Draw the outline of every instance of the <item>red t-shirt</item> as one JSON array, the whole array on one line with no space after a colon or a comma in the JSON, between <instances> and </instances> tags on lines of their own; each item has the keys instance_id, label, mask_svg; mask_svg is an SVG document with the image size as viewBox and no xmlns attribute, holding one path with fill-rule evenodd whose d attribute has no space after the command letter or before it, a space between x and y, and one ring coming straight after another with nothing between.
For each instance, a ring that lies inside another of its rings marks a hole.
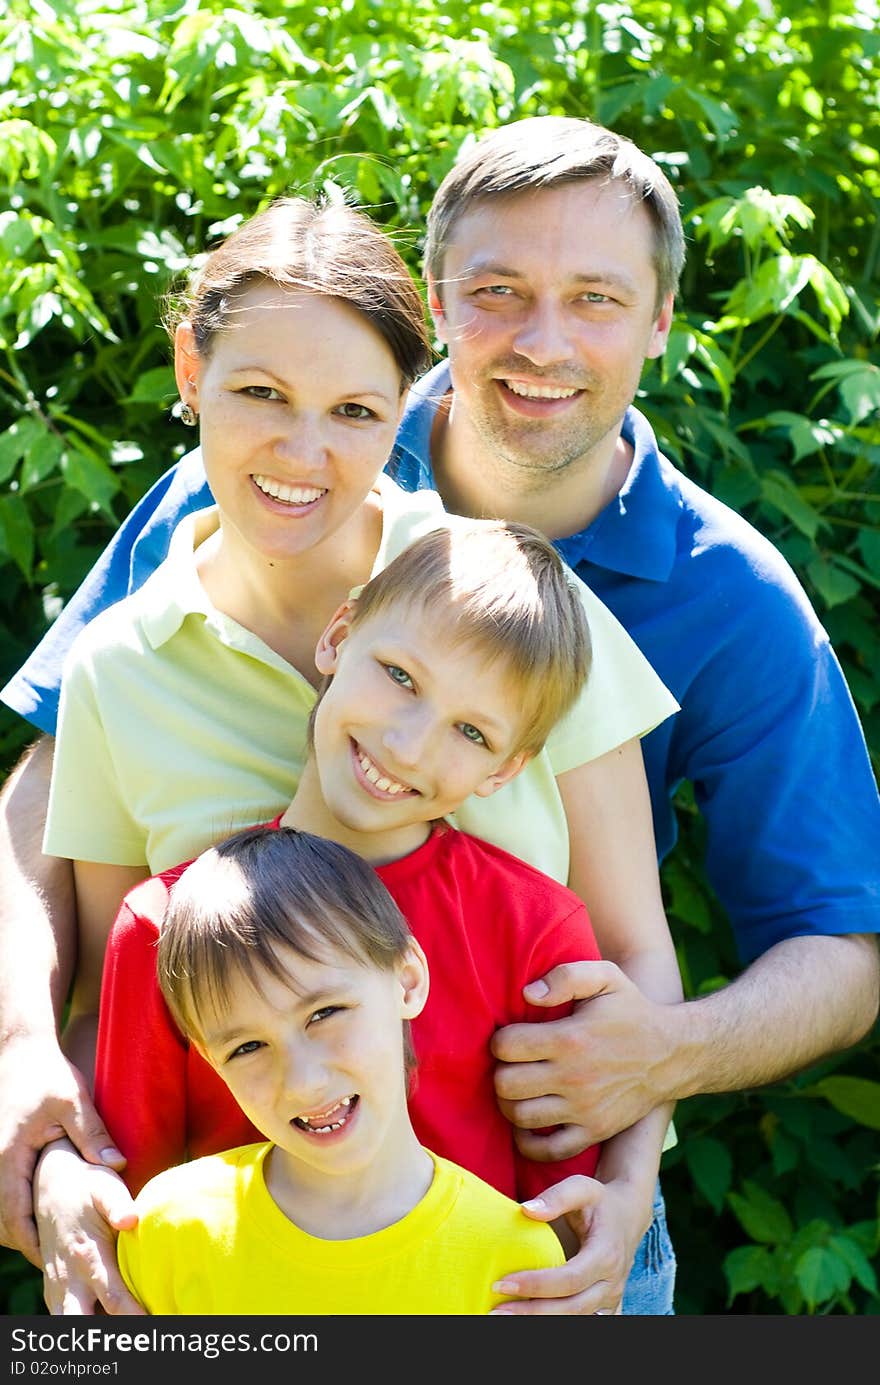
<instances>
[{"instance_id":1,"label":"red t-shirt","mask_svg":"<svg viewBox=\"0 0 880 1385\"><path fill-rule=\"evenodd\" d=\"M526 1005L521 988L559 963L600 958L585 906L572 891L502 849L443 825L415 853L376 869L426 953L430 971L430 993L423 1012L411 1022L418 1067L408 1103L418 1139L432 1151L467 1168L509 1196L522 1201L574 1172L593 1175L598 1159L598 1145L571 1159L539 1163L523 1158L515 1148L512 1128L497 1106L489 1042L496 1029L509 1023L557 1018L571 1008L541 1009ZM155 948L169 888L189 862L136 885L124 899L110 934L104 965L97 1044L95 1102L128 1164L123 1175L134 1194L153 1175L170 1165L262 1138L240 1110L220 1077L181 1036L162 998L156 975Z\"/></svg>"}]
</instances>

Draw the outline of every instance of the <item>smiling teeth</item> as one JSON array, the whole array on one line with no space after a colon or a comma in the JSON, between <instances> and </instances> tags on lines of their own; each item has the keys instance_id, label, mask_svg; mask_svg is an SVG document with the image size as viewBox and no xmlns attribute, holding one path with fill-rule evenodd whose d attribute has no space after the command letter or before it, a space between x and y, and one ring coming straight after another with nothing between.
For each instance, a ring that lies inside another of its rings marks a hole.
<instances>
[{"instance_id":1,"label":"smiling teeth","mask_svg":"<svg viewBox=\"0 0 880 1385\"><path fill-rule=\"evenodd\" d=\"M405 793L411 791L408 786L389 779L381 773L363 751L357 750L358 761L367 779L383 792L394 794Z\"/></svg>"},{"instance_id":2,"label":"smiling teeth","mask_svg":"<svg viewBox=\"0 0 880 1385\"><path fill-rule=\"evenodd\" d=\"M328 1133L339 1129L345 1124L350 1114L349 1110L352 1101L352 1097L347 1097L333 1106L327 1111L316 1116L295 1118L295 1124L314 1133ZM343 1114L340 1120L322 1125L317 1125L313 1123L316 1119L324 1120L335 1112L341 1110Z\"/></svg>"},{"instance_id":3,"label":"smiling teeth","mask_svg":"<svg viewBox=\"0 0 880 1385\"><path fill-rule=\"evenodd\" d=\"M548 387L505 380L506 387L515 394L524 398L553 400L571 398L580 391L574 388L560 388Z\"/></svg>"},{"instance_id":4,"label":"smiling teeth","mask_svg":"<svg viewBox=\"0 0 880 1385\"><path fill-rule=\"evenodd\" d=\"M255 474L252 479L259 489L265 494L274 499L286 504L297 505L305 505L318 499L326 493L325 489L313 487L295 486L286 485L265 476Z\"/></svg>"}]
</instances>

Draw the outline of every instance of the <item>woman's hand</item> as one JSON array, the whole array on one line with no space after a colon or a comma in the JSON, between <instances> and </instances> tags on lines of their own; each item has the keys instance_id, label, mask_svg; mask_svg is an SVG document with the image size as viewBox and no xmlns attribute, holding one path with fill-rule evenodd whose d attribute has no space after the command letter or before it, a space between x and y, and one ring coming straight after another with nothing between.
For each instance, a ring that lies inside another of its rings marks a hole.
<instances>
[{"instance_id":1,"label":"woman's hand","mask_svg":"<svg viewBox=\"0 0 880 1385\"><path fill-rule=\"evenodd\" d=\"M144 1310L127 1288L117 1266L116 1243L118 1231L136 1226L137 1216L131 1196L121 1178L111 1170L85 1162L68 1140L58 1140L43 1150L34 1177L34 1206L43 1264L45 1302L52 1315L144 1315Z\"/></svg>"},{"instance_id":2,"label":"woman's hand","mask_svg":"<svg viewBox=\"0 0 880 1385\"><path fill-rule=\"evenodd\" d=\"M620 1313L625 1284L646 1225L642 1206L634 1207L630 1184L602 1182L582 1175L573 1175L522 1205L526 1214L537 1220L554 1222L563 1217L579 1248L564 1265L513 1274L492 1286L497 1291L521 1296L492 1309L493 1315L607 1315Z\"/></svg>"}]
</instances>

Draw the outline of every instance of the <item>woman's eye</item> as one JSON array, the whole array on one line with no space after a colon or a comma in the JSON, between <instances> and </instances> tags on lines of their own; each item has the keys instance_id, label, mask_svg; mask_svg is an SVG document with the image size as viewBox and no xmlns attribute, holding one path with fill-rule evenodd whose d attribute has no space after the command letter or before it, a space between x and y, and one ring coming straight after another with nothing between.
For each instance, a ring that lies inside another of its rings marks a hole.
<instances>
[{"instance_id":1,"label":"woman's eye","mask_svg":"<svg viewBox=\"0 0 880 1385\"><path fill-rule=\"evenodd\" d=\"M238 1046L229 1056L228 1061L237 1057L247 1055L258 1051L262 1046L261 1041L248 1041Z\"/></svg>"},{"instance_id":2,"label":"woman's eye","mask_svg":"<svg viewBox=\"0 0 880 1385\"><path fill-rule=\"evenodd\" d=\"M391 680L401 686L410 688L413 686L411 677L405 670L398 666L385 664L384 667L386 672Z\"/></svg>"},{"instance_id":3,"label":"woman's eye","mask_svg":"<svg viewBox=\"0 0 880 1385\"><path fill-rule=\"evenodd\" d=\"M376 416L373 410L364 405L352 402L347 402L338 407L337 412L344 418L356 420L363 420L375 418Z\"/></svg>"},{"instance_id":4,"label":"woman's eye","mask_svg":"<svg viewBox=\"0 0 880 1385\"><path fill-rule=\"evenodd\" d=\"M265 385L255 385L245 387L241 392L250 397L262 400L280 400L282 396L276 388Z\"/></svg>"},{"instance_id":5,"label":"woman's eye","mask_svg":"<svg viewBox=\"0 0 880 1385\"><path fill-rule=\"evenodd\" d=\"M462 735L468 740L477 745L488 746L485 738L481 732L474 726L468 723L459 723L459 729Z\"/></svg>"}]
</instances>

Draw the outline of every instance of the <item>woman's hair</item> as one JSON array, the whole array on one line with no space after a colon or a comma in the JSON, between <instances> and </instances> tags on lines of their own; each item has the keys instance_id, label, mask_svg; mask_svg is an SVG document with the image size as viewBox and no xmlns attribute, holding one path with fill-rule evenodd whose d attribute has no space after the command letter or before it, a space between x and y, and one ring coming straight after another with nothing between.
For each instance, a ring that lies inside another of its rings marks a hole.
<instances>
[{"instance_id":1,"label":"woman's hair","mask_svg":"<svg viewBox=\"0 0 880 1385\"><path fill-rule=\"evenodd\" d=\"M242 296L256 283L268 281L284 289L301 289L346 303L366 317L387 343L400 370L404 389L430 366L432 353L422 300L408 268L388 236L364 214L344 204L314 202L302 197L280 198L246 222L209 253L181 295L169 297L164 322L172 338L178 322L190 321L199 354L209 356L214 336L228 327Z\"/></svg>"},{"instance_id":2,"label":"woman's hair","mask_svg":"<svg viewBox=\"0 0 880 1385\"><path fill-rule=\"evenodd\" d=\"M550 542L540 532L524 524L494 520L474 520L451 516L449 524L416 539L361 589L353 606L352 628L400 601L426 612L429 629L450 629L456 642L477 647L489 661L500 661L509 673L520 717L520 736L516 750L539 751L554 725L575 703L591 667L591 644L587 616L576 584Z\"/></svg>"},{"instance_id":3,"label":"woman's hair","mask_svg":"<svg viewBox=\"0 0 880 1385\"><path fill-rule=\"evenodd\" d=\"M442 181L429 209L424 261L442 296L443 260L456 223L474 206L521 193L580 181L622 184L635 202L645 205L654 227L654 266L657 278L657 313L668 293L676 293L685 257L685 241L677 195L659 165L629 140L608 129L584 119L556 116L540 116L521 119L493 130L469 146Z\"/></svg>"},{"instance_id":4,"label":"woman's hair","mask_svg":"<svg viewBox=\"0 0 880 1385\"><path fill-rule=\"evenodd\" d=\"M401 912L373 868L347 848L318 836L288 828L244 829L201 854L172 885L158 943L158 977L162 995L182 1034L198 1042L206 1011L223 1012L235 980L243 976L257 988L263 971L285 982L290 976L284 949L319 962L325 960L328 948L338 949L362 965L390 971L404 959L413 936ZM412 1058L407 1025L404 1030L407 1067Z\"/></svg>"}]
</instances>

